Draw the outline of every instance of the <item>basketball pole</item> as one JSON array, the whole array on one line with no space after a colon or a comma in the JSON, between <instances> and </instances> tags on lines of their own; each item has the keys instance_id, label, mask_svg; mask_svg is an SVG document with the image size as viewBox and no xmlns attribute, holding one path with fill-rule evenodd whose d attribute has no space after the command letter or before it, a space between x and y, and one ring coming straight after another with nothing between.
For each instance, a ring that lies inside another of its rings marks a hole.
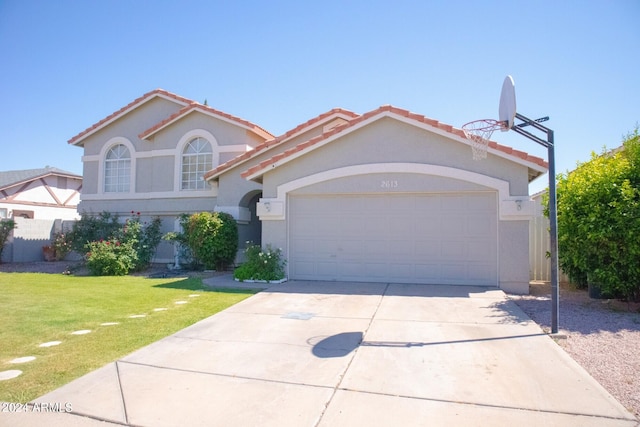
<instances>
[{"instance_id":1,"label":"basketball pole","mask_svg":"<svg viewBox=\"0 0 640 427\"><path fill-rule=\"evenodd\" d=\"M551 319L551 334L558 334L559 312L558 253L557 214L557 205L554 146L554 131L542 125L537 121L528 118L516 112L515 117L524 123L517 125L513 125L510 129L547 148L548 152L549 196L550 243L551 279L552 308ZM530 133L522 128L527 126L531 126L540 131L546 133L547 139L546 141Z\"/></svg>"}]
</instances>

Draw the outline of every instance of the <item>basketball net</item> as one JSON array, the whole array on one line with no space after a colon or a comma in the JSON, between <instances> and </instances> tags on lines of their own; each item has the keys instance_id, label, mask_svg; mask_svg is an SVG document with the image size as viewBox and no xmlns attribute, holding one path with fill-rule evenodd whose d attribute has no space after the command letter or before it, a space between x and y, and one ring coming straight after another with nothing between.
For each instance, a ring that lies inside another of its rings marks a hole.
<instances>
[{"instance_id":1,"label":"basketball net","mask_svg":"<svg viewBox=\"0 0 640 427\"><path fill-rule=\"evenodd\" d=\"M479 160L487 158L487 152L490 139L495 130L503 128L505 126L500 121L489 119L482 119L467 123L462 126L465 135L471 142L472 151L474 160Z\"/></svg>"}]
</instances>

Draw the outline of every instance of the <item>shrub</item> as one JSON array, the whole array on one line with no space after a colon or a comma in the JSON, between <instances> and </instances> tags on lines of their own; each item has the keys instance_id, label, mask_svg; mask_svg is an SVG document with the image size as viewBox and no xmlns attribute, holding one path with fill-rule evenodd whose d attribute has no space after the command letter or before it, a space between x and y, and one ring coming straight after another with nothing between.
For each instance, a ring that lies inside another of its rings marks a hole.
<instances>
[{"instance_id":1,"label":"shrub","mask_svg":"<svg viewBox=\"0 0 640 427\"><path fill-rule=\"evenodd\" d=\"M4 219L0 221L0 261L1 263L2 254L5 244L11 233L17 226L13 219Z\"/></svg>"},{"instance_id":2,"label":"shrub","mask_svg":"<svg viewBox=\"0 0 640 427\"><path fill-rule=\"evenodd\" d=\"M127 274L132 270L139 271L149 267L161 238L161 219L157 217L152 219L150 223L142 223L140 219L140 213L132 211L130 218L121 223L118 216L104 211L98 216L91 216L83 214L80 220L76 222L69 238L73 249L81 253L86 253L86 259L91 273L97 275L118 275Z\"/></svg>"},{"instance_id":3,"label":"shrub","mask_svg":"<svg viewBox=\"0 0 640 427\"><path fill-rule=\"evenodd\" d=\"M114 237L123 242L130 242L136 253L136 263L133 270L140 271L149 267L162 236L160 231L161 223L161 219L157 216L149 223L141 223L140 218L140 212L136 213L132 211L131 214L132 217L126 220L124 225L114 233Z\"/></svg>"},{"instance_id":4,"label":"shrub","mask_svg":"<svg viewBox=\"0 0 640 427\"><path fill-rule=\"evenodd\" d=\"M285 268L286 262L282 257L282 249L274 249L268 244L264 250L258 245L249 245L245 251L246 261L234 271L234 278L240 281L251 280L258 280L271 281L280 280L285 277Z\"/></svg>"},{"instance_id":5,"label":"shrub","mask_svg":"<svg viewBox=\"0 0 640 427\"><path fill-rule=\"evenodd\" d=\"M103 212L97 216L91 216L85 213L81 213L81 219L76 221L70 234L71 245L73 250L79 253L85 253L87 250L87 245L91 242L110 239L122 226L119 222L119 217L108 212Z\"/></svg>"},{"instance_id":6,"label":"shrub","mask_svg":"<svg viewBox=\"0 0 640 427\"><path fill-rule=\"evenodd\" d=\"M238 234L236 221L230 214L219 212L211 213L205 212L181 216L182 233L169 233L165 238L185 244L190 250L192 255L197 262L204 265L205 269L214 269L223 270L234 261L238 246Z\"/></svg>"},{"instance_id":7,"label":"shrub","mask_svg":"<svg viewBox=\"0 0 640 427\"><path fill-rule=\"evenodd\" d=\"M64 259L67 255L72 249L72 239L69 233L60 232L54 234L52 241L51 247L53 248L54 254L55 259L59 261Z\"/></svg>"},{"instance_id":8,"label":"shrub","mask_svg":"<svg viewBox=\"0 0 640 427\"><path fill-rule=\"evenodd\" d=\"M640 140L637 129L626 137L623 150L616 152L603 151L599 156L593 153L590 161L579 165L573 172L559 175L557 184L558 200L558 242L560 267L575 281L585 283L587 278L600 282L604 294L631 299L640 298L640 207Z\"/></svg>"},{"instance_id":9,"label":"shrub","mask_svg":"<svg viewBox=\"0 0 640 427\"><path fill-rule=\"evenodd\" d=\"M136 252L133 246L132 242L123 242L114 239L110 240L102 240L94 242L90 242L88 245L89 252L86 254L87 266L91 274L99 276L126 275L135 267L137 260Z\"/></svg>"}]
</instances>

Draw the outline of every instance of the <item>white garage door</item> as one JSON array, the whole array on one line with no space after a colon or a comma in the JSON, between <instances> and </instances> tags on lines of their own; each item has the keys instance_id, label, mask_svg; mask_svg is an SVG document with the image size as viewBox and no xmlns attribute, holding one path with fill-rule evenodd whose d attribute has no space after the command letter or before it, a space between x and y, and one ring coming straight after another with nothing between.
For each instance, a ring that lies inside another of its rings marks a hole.
<instances>
[{"instance_id":1,"label":"white garage door","mask_svg":"<svg viewBox=\"0 0 640 427\"><path fill-rule=\"evenodd\" d=\"M497 286L497 210L495 193L478 193L430 194L335 195L292 196L290 200L289 227L290 250L289 257L289 277L300 280L324 280Z\"/></svg>"}]
</instances>

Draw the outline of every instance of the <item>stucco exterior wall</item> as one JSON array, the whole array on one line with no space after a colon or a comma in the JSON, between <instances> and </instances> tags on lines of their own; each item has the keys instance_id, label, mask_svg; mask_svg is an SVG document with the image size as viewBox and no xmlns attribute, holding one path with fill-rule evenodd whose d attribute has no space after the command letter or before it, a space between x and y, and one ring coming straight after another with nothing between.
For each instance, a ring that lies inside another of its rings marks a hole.
<instances>
[{"instance_id":1,"label":"stucco exterior wall","mask_svg":"<svg viewBox=\"0 0 640 427\"><path fill-rule=\"evenodd\" d=\"M247 130L236 125L199 112L193 112L171 126L161 130L150 138L153 142L154 149L175 149L177 142L188 132L194 129L202 129L211 133L215 138L218 146L222 147L241 144L245 144L254 147L257 141L249 136Z\"/></svg>"},{"instance_id":2,"label":"stucco exterior wall","mask_svg":"<svg viewBox=\"0 0 640 427\"><path fill-rule=\"evenodd\" d=\"M330 117L325 120L319 122L307 130L281 143L275 149L266 151L255 156L244 163L225 172L219 178L220 185L219 186L218 198L220 206L237 206L246 193L253 190L262 188L262 185L252 181L248 181L240 176L242 172L273 156L277 152L283 152L297 145L314 137L322 134L322 127L336 119L334 117ZM221 159L221 164L228 160Z\"/></svg>"},{"instance_id":3,"label":"stucco exterior wall","mask_svg":"<svg viewBox=\"0 0 640 427\"><path fill-rule=\"evenodd\" d=\"M499 284L500 288L509 293L522 294L529 294L529 221L522 220L520 221L499 221L498 227L499 269Z\"/></svg>"},{"instance_id":4,"label":"stucco exterior wall","mask_svg":"<svg viewBox=\"0 0 640 427\"><path fill-rule=\"evenodd\" d=\"M183 213L208 211L213 212L216 206L216 197L188 198L182 198L178 199L169 197L170 198L164 198L144 199L140 198L128 199L100 200L81 201L78 208L79 212L93 213L96 214L106 211L124 216L132 211L144 213L148 215L179 215Z\"/></svg>"},{"instance_id":5,"label":"stucco exterior wall","mask_svg":"<svg viewBox=\"0 0 640 427\"><path fill-rule=\"evenodd\" d=\"M175 180L174 177L176 173L175 166L175 157L171 156L154 156L156 157L142 158L138 159L136 165L135 192L140 193L167 192L175 191L174 184Z\"/></svg>"},{"instance_id":6,"label":"stucco exterior wall","mask_svg":"<svg viewBox=\"0 0 640 427\"><path fill-rule=\"evenodd\" d=\"M275 197L277 186L300 177L327 170L351 165L386 162L401 162L431 164L474 172L509 182L511 195L528 195L528 171L526 167L496 156L489 156L485 161L473 161L471 153L471 148L461 143L456 143L440 135L388 118L384 118L378 121L314 150L313 155L304 156L282 167L278 167L263 176L263 197Z\"/></svg>"},{"instance_id":7,"label":"stucco exterior wall","mask_svg":"<svg viewBox=\"0 0 640 427\"><path fill-rule=\"evenodd\" d=\"M114 122L86 138L83 143L84 149L84 156L99 155L103 147L104 143L115 137L125 137L133 144L137 152L148 151L172 147L160 147L149 142L140 140L138 135L182 108L180 104L156 97L123 116Z\"/></svg>"}]
</instances>

